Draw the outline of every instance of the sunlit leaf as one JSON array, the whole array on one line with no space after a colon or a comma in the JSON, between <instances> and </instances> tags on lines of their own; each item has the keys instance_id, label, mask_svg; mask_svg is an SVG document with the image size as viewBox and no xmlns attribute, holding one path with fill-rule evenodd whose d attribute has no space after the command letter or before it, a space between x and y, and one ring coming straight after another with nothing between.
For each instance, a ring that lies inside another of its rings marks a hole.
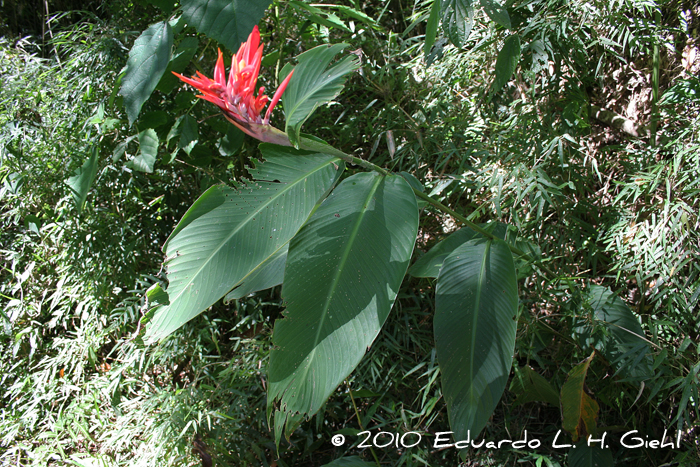
<instances>
[{"instance_id":1,"label":"sunlit leaf","mask_svg":"<svg viewBox=\"0 0 700 467\"><path fill-rule=\"evenodd\" d=\"M458 247L445 259L439 274L436 292L436 309L433 322L436 348L441 375L443 392L448 410L450 425L456 440L466 440L469 432L474 440L486 425L503 393L511 369L515 340L518 297L515 271L511 252L506 243L501 240L474 239Z\"/></svg>"},{"instance_id":2,"label":"sunlit leaf","mask_svg":"<svg viewBox=\"0 0 700 467\"><path fill-rule=\"evenodd\" d=\"M301 127L319 105L329 102L337 96L342 89L346 75L357 69L359 65L356 56L352 55L343 58L331 66L330 64L334 57L348 45L345 44L337 44L329 47L324 45L316 47L298 56L298 64L294 69L294 73L282 97L283 104L286 117L285 131L293 145L298 146L300 138ZM285 77L291 71L291 67L284 67L281 78Z\"/></svg>"},{"instance_id":3,"label":"sunlit leaf","mask_svg":"<svg viewBox=\"0 0 700 467\"><path fill-rule=\"evenodd\" d=\"M181 5L184 17L188 24L194 27L200 32L224 45L232 52L236 52L242 43L246 41L254 26L259 23L271 1L267 0L183 0Z\"/></svg>"},{"instance_id":4,"label":"sunlit leaf","mask_svg":"<svg viewBox=\"0 0 700 467\"><path fill-rule=\"evenodd\" d=\"M254 182L236 189L221 185L214 186L205 192L185 214L165 245L167 278L169 282L167 289L171 305L158 309L148 330L147 338L150 342L163 338L206 309L236 287L243 283L288 242L306 220L319 199L331 188L344 168L337 158L322 154L304 152L264 143L260 147L266 162L249 171Z\"/></svg>"},{"instance_id":5,"label":"sunlit leaf","mask_svg":"<svg viewBox=\"0 0 700 467\"><path fill-rule=\"evenodd\" d=\"M274 425L281 426L277 418L294 417L298 414L313 415L359 362L379 332L391 309L408 265L417 233L418 213L414 194L407 182L398 176L384 176L374 173L361 173L344 180L322 204L291 242L286 266L283 296L287 303L286 315L275 323L269 369L268 411L278 407ZM285 433L288 437L293 426L287 419Z\"/></svg>"},{"instance_id":6,"label":"sunlit leaf","mask_svg":"<svg viewBox=\"0 0 700 467\"><path fill-rule=\"evenodd\" d=\"M124 103L130 124L136 120L143 104L148 100L164 73L169 63L173 39L173 32L168 22L161 22L150 26L136 40L129 54L124 76L121 82L120 94L124 97Z\"/></svg>"}]
</instances>

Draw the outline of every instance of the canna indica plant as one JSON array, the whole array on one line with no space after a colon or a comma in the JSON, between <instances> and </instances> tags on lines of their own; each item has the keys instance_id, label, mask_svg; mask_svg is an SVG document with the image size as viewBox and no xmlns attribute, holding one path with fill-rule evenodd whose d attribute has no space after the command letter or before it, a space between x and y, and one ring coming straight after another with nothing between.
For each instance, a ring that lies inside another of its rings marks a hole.
<instances>
[{"instance_id":1,"label":"canna indica plant","mask_svg":"<svg viewBox=\"0 0 700 467\"><path fill-rule=\"evenodd\" d=\"M434 335L444 396L455 441L477 437L488 421L504 391L512 365L518 314L517 266L534 265L554 280L554 274L514 245L504 224L477 225L425 194L419 181L408 173L396 174L300 133L303 124L317 107L331 101L341 92L345 78L359 66L354 54L335 60L346 44L317 47L297 56L297 66L286 65L280 72L281 83L271 100L257 86L263 49L257 25L249 24L250 34L234 55L227 75L221 51L211 79L200 73L191 79L176 73L177 77L202 93L199 97L218 106L228 121L259 141L263 161L249 169L250 182L234 187L219 184L210 188L189 208L164 245L167 289L154 286L147 295L151 309L144 319L146 343L156 343L224 297L228 301L281 284L287 309L275 324L268 371L268 417L273 423L278 443L283 434L288 437L301 421L317 413L334 390L356 367L386 321L405 275L437 278ZM595 347L611 360L645 354L647 349L629 309L614 295L601 292L586 301L589 315L579 326L586 345ZM136 120L140 109L167 69L173 41L173 22L162 22L148 28L136 41L130 53L121 88L130 122ZM219 17L260 19L268 1L246 3L247 15L234 15L224 5L223 10L200 8L204 0L187 0L183 2L181 19L230 47L246 24L236 26L237 34L222 34ZM418 231L419 201L450 215L464 226L436 245L409 268ZM280 100L285 110L284 130L270 126L270 115ZM368 170L343 179L346 163ZM144 130L138 139L154 139L158 144L156 131ZM635 332L620 334L614 323L623 323ZM569 401L560 401L565 412ZM607 332L593 332L602 326Z\"/></svg>"}]
</instances>

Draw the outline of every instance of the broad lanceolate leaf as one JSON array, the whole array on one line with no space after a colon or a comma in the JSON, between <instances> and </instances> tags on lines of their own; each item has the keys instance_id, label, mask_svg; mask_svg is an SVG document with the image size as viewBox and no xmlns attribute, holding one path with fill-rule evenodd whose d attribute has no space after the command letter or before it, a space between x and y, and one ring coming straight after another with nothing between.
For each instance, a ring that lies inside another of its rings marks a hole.
<instances>
[{"instance_id":1,"label":"broad lanceolate leaf","mask_svg":"<svg viewBox=\"0 0 700 467\"><path fill-rule=\"evenodd\" d=\"M415 277L437 277L444 261L456 248L471 240L485 237L467 227L465 227L452 233L446 238L440 242L413 264L409 270L409 274ZM480 227L491 230L492 234L501 239L505 239L507 228L506 224L499 223L494 226L487 224L481 224Z\"/></svg>"},{"instance_id":2,"label":"broad lanceolate leaf","mask_svg":"<svg viewBox=\"0 0 700 467\"><path fill-rule=\"evenodd\" d=\"M587 441L583 440L571 447L568 453L568 467L614 467L615 463L612 453L609 449L604 449L593 443L589 446Z\"/></svg>"},{"instance_id":3,"label":"broad lanceolate leaf","mask_svg":"<svg viewBox=\"0 0 700 467\"><path fill-rule=\"evenodd\" d=\"M437 355L441 373L443 392L448 410L450 424L456 440L466 440L468 435L474 440L486 424L503 393L511 367L515 342L518 296L515 270L511 253L506 243L501 240L474 239L464 244L453 251L445 260L439 274L436 292L436 309L434 319L434 331Z\"/></svg>"},{"instance_id":4,"label":"broad lanceolate leaf","mask_svg":"<svg viewBox=\"0 0 700 467\"><path fill-rule=\"evenodd\" d=\"M86 200L88 193L97 174L97 159L98 155L97 146L93 146L89 158L85 161L81 167L74 172L74 175L64 181L68 185L72 192L73 198L76 204L77 211L81 212Z\"/></svg>"},{"instance_id":5,"label":"broad lanceolate leaf","mask_svg":"<svg viewBox=\"0 0 700 467\"><path fill-rule=\"evenodd\" d=\"M399 176L382 176L375 173L361 173L344 180L322 204L291 242L286 266L283 296L288 305L286 315L275 324L269 370L268 412L278 402L288 436L294 427L290 421L297 413L314 415L329 396L356 366L379 332L390 311L407 268L417 234L418 212L415 197L408 183Z\"/></svg>"},{"instance_id":6,"label":"broad lanceolate leaf","mask_svg":"<svg viewBox=\"0 0 700 467\"><path fill-rule=\"evenodd\" d=\"M156 87L167 67L170 59L171 50L173 43L173 32L168 22L161 22L151 26L138 37L130 51L124 76L121 82L120 94L124 97L124 102L130 124L135 121L143 105Z\"/></svg>"},{"instance_id":7,"label":"broad lanceolate leaf","mask_svg":"<svg viewBox=\"0 0 700 467\"><path fill-rule=\"evenodd\" d=\"M334 57L348 45L346 44L337 44L329 47L324 45L312 49L298 56L298 64L294 69L294 73L282 97L286 119L285 130L292 144L298 148L299 143L301 127L317 107L334 99L341 91L347 74L357 69L359 65L355 55L347 56L331 66L329 66ZM285 77L291 71L291 67L284 67L281 78Z\"/></svg>"},{"instance_id":8,"label":"broad lanceolate leaf","mask_svg":"<svg viewBox=\"0 0 700 467\"><path fill-rule=\"evenodd\" d=\"M442 0L442 20L443 28L447 36L454 45L459 48L464 46L472 29L474 21L474 11L471 0Z\"/></svg>"},{"instance_id":9,"label":"broad lanceolate leaf","mask_svg":"<svg viewBox=\"0 0 700 467\"><path fill-rule=\"evenodd\" d=\"M259 23L271 1L267 0L182 0L183 16L189 25L194 26L197 30L224 45L232 52L236 52L242 43L246 41L254 26Z\"/></svg>"},{"instance_id":10,"label":"broad lanceolate leaf","mask_svg":"<svg viewBox=\"0 0 700 467\"><path fill-rule=\"evenodd\" d=\"M260 148L266 161L256 168L250 170L251 177L256 181L238 189L220 185L212 187L200 197L184 216L165 245L167 275L169 283L167 290L170 304L157 310L147 335L147 340L152 341L163 338L216 302L231 290L248 280L296 234L319 200L336 182L344 167L338 159L328 155L295 150L278 146L262 144Z\"/></svg>"},{"instance_id":11,"label":"broad lanceolate leaf","mask_svg":"<svg viewBox=\"0 0 700 467\"><path fill-rule=\"evenodd\" d=\"M127 163L128 167L138 171L149 173L153 172L153 170L158 150L159 140L156 132L152 129L148 129L139 133L138 137L140 146L139 153L136 157Z\"/></svg>"},{"instance_id":12,"label":"broad lanceolate leaf","mask_svg":"<svg viewBox=\"0 0 700 467\"><path fill-rule=\"evenodd\" d=\"M499 4L497 0L481 0L481 4L489 18L498 24L502 26L507 29L511 29L511 23L509 15L506 9Z\"/></svg>"},{"instance_id":13,"label":"broad lanceolate leaf","mask_svg":"<svg viewBox=\"0 0 700 467\"><path fill-rule=\"evenodd\" d=\"M498 55L495 70L495 77L493 82L489 91L489 99L502 88L510 79L517 67L520 57L521 50L520 45L520 38L516 33L507 37L501 50Z\"/></svg>"},{"instance_id":14,"label":"broad lanceolate leaf","mask_svg":"<svg viewBox=\"0 0 700 467\"><path fill-rule=\"evenodd\" d=\"M644 337L644 332L637 318L622 299L611 292L608 288L596 285L591 285L585 299L593 311L592 321L586 317L582 317L575 322L573 332L583 347L591 346L600 351L603 355L624 378L639 381L649 379L652 375L652 364L649 346Z\"/></svg>"},{"instance_id":15,"label":"broad lanceolate leaf","mask_svg":"<svg viewBox=\"0 0 700 467\"><path fill-rule=\"evenodd\" d=\"M595 355L594 351L589 357L570 371L566 381L562 387L560 399L562 414L562 427L570 433L574 442L581 437L585 438L590 434L594 434L596 429L596 420L598 415L599 407L596 401L591 398L584 390L584 385L587 372L591 362Z\"/></svg>"}]
</instances>

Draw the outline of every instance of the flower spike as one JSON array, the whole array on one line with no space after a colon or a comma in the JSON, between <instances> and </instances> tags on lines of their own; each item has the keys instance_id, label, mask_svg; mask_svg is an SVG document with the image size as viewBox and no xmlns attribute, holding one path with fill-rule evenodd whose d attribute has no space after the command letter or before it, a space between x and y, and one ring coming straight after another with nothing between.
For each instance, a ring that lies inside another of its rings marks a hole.
<instances>
[{"instance_id":1,"label":"flower spike","mask_svg":"<svg viewBox=\"0 0 700 467\"><path fill-rule=\"evenodd\" d=\"M272 101L264 94L264 87L260 87L255 95L255 91L263 54L263 46L260 42L260 34L256 25L246 41L242 43L237 53L233 56L228 78L226 76L222 51L218 50L218 57L215 67L213 80L198 72L196 77L188 78L174 72L172 73L184 82L191 85L202 93L199 97L216 105L222 110L226 118L244 132L262 141L289 146L289 141L285 134L279 130L268 125L271 113L279 101L293 73L293 70L285 79L274 94ZM271 102L263 119L261 113L267 102Z\"/></svg>"}]
</instances>

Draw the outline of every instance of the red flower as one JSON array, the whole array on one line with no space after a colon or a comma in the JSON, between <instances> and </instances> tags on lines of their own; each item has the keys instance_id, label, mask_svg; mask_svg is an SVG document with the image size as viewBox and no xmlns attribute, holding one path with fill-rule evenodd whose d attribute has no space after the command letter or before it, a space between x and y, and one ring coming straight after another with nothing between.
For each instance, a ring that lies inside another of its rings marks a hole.
<instances>
[{"instance_id":1,"label":"red flower","mask_svg":"<svg viewBox=\"0 0 700 467\"><path fill-rule=\"evenodd\" d=\"M264 87L260 87L256 97L254 93L260 68L263 50L263 46L260 42L260 34L257 26L255 26L247 41L241 44L239 51L232 58L232 63L227 81L225 74L223 55L219 49L218 58L214 71L214 80L210 79L199 72L196 77L190 78L174 73L183 81L193 86L202 93L199 97L215 104L221 109L228 120L246 133L260 140L285 145L290 145L288 139L285 134L269 125L269 119L272 111L278 102L287 86L289 81L293 74L293 70L280 85L275 93L265 114L261 119L261 112L270 99L264 93Z\"/></svg>"}]
</instances>

